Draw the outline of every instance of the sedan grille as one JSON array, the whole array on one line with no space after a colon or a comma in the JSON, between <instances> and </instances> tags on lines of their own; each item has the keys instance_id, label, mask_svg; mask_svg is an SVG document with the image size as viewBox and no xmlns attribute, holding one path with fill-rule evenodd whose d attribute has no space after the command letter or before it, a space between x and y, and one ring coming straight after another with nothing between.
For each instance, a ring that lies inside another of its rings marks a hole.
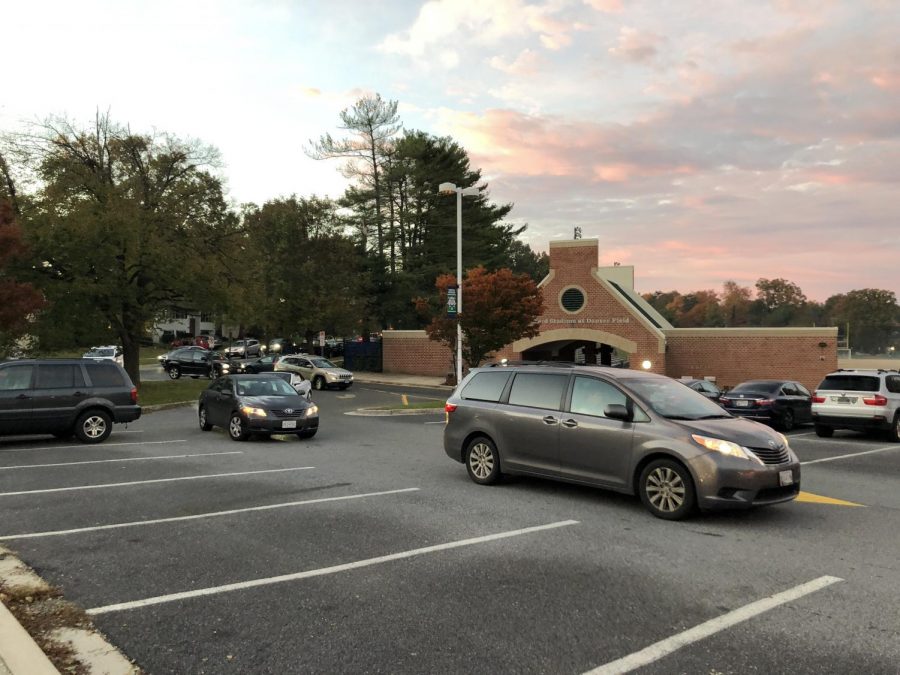
<instances>
[{"instance_id":1,"label":"sedan grille","mask_svg":"<svg viewBox=\"0 0 900 675\"><path fill-rule=\"evenodd\" d=\"M305 408L298 408L294 409L289 409L290 411L278 409L273 409L269 411L275 416L281 418L303 417L305 414Z\"/></svg>"},{"instance_id":2,"label":"sedan grille","mask_svg":"<svg viewBox=\"0 0 900 675\"><path fill-rule=\"evenodd\" d=\"M747 448L754 453L765 465L777 465L789 462L789 453L787 447L773 448L765 448L752 447Z\"/></svg>"}]
</instances>

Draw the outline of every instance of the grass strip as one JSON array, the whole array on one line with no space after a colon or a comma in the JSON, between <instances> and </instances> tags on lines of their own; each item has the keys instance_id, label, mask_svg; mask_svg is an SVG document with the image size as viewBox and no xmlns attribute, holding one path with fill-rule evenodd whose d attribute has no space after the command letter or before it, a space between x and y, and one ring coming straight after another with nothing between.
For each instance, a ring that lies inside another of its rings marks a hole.
<instances>
[{"instance_id":1,"label":"grass strip","mask_svg":"<svg viewBox=\"0 0 900 675\"><path fill-rule=\"evenodd\" d=\"M176 380L154 381L142 382L139 388L139 405L147 406L198 400L201 392L209 386L210 380L204 377L196 379L186 377Z\"/></svg>"}]
</instances>

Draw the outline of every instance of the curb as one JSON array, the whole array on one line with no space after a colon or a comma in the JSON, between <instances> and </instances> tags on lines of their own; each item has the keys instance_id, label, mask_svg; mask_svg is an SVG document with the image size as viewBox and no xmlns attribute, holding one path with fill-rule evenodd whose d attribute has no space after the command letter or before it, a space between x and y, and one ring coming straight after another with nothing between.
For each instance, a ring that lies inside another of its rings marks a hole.
<instances>
[{"instance_id":1,"label":"curb","mask_svg":"<svg viewBox=\"0 0 900 675\"><path fill-rule=\"evenodd\" d=\"M59 675L59 671L55 668L47 657L7 608L4 603L0 602L0 672L8 672L12 675Z\"/></svg>"},{"instance_id":2,"label":"curb","mask_svg":"<svg viewBox=\"0 0 900 675\"><path fill-rule=\"evenodd\" d=\"M8 672L12 675L59 675L59 671L55 668L42 650L7 608L4 603L0 601L0 673ZM8 561L6 566L18 568L21 563L6 549L0 546L0 560Z\"/></svg>"},{"instance_id":3,"label":"curb","mask_svg":"<svg viewBox=\"0 0 900 675\"><path fill-rule=\"evenodd\" d=\"M0 602L0 675L61 675L59 671L40 647L3 602ZM51 640L65 644L69 647L76 662L91 673L103 673L107 675L133 675L141 671L100 633L92 626L88 628L57 628L45 633ZM0 582L5 582L8 591L28 589L36 593L50 588L47 583L8 549L0 546L0 562L3 568L0 572Z\"/></svg>"},{"instance_id":4,"label":"curb","mask_svg":"<svg viewBox=\"0 0 900 675\"><path fill-rule=\"evenodd\" d=\"M356 416L376 417L391 416L408 416L444 413L443 408L432 408L405 410L406 409L398 409L380 410L363 408L344 413L345 415Z\"/></svg>"}]
</instances>

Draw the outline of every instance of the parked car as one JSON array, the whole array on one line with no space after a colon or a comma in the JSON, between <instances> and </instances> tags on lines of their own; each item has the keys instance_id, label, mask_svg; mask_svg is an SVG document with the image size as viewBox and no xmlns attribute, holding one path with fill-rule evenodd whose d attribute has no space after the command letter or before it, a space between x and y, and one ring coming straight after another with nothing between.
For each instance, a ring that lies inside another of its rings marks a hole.
<instances>
[{"instance_id":1,"label":"parked car","mask_svg":"<svg viewBox=\"0 0 900 675\"><path fill-rule=\"evenodd\" d=\"M298 373L284 371L272 373L277 377L279 377L290 384L299 394L309 400L311 400L311 383Z\"/></svg>"},{"instance_id":2,"label":"parked car","mask_svg":"<svg viewBox=\"0 0 900 675\"><path fill-rule=\"evenodd\" d=\"M200 396L198 408L199 427L205 432L216 426L224 427L233 441L243 441L253 434L296 434L300 439L313 437L317 432L319 424L318 407L281 378L272 374L235 374L216 379Z\"/></svg>"},{"instance_id":3,"label":"parked car","mask_svg":"<svg viewBox=\"0 0 900 675\"><path fill-rule=\"evenodd\" d=\"M493 484L504 474L525 474L602 487L629 494L637 493L648 510L657 517L674 520L688 516L697 506L705 510L749 507L790 501L800 493L800 463L782 434L750 421L734 417L714 403L671 378L642 371L569 365L548 364L482 367L472 370L447 400L444 448L449 457L466 465L470 479L479 484Z\"/></svg>"},{"instance_id":4,"label":"parked car","mask_svg":"<svg viewBox=\"0 0 900 675\"><path fill-rule=\"evenodd\" d=\"M141 417L141 409L137 402L137 391L124 369L111 359L85 359L21 360L0 363L0 435L25 434L52 434L60 438L68 438L74 435L83 443L100 443L111 434L113 424L133 422Z\"/></svg>"},{"instance_id":5,"label":"parked car","mask_svg":"<svg viewBox=\"0 0 900 675\"><path fill-rule=\"evenodd\" d=\"M251 358L260 356L260 344L258 340L254 339L237 340L224 350L224 354L226 358Z\"/></svg>"},{"instance_id":6,"label":"parked car","mask_svg":"<svg viewBox=\"0 0 900 675\"><path fill-rule=\"evenodd\" d=\"M176 349L174 349L164 354L157 356L158 361L160 366L161 366L170 358L173 353L177 351L196 350L201 351L205 351L202 347L196 346L187 346Z\"/></svg>"},{"instance_id":7,"label":"parked car","mask_svg":"<svg viewBox=\"0 0 900 675\"><path fill-rule=\"evenodd\" d=\"M111 360L121 366L124 366L123 352L120 347L113 345L92 347L89 351L83 354L82 358L89 359L100 359Z\"/></svg>"},{"instance_id":8,"label":"parked car","mask_svg":"<svg viewBox=\"0 0 900 675\"><path fill-rule=\"evenodd\" d=\"M277 354L273 355L269 355L253 360L240 362L236 367L236 371L242 373L253 373L270 372L274 371L276 364L282 357Z\"/></svg>"},{"instance_id":9,"label":"parked car","mask_svg":"<svg viewBox=\"0 0 900 675\"><path fill-rule=\"evenodd\" d=\"M711 381L699 379L690 379L686 380L678 380L687 386L713 401L719 403L723 392Z\"/></svg>"},{"instance_id":10,"label":"parked car","mask_svg":"<svg viewBox=\"0 0 900 675\"><path fill-rule=\"evenodd\" d=\"M812 403L812 415L816 434L821 437L831 437L836 429L869 430L886 431L891 442L900 442L900 373L896 370L860 370L841 370L828 374L813 394Z\"/></svg>"},{"instance_id":11,"label":"parked car","mask_svg":"<svg viewBox=\"0 0 900 675\"><path fill-rule=\"evenodd\" d=\"M313 389L320 390L327 388L336 387L346 389L353 385L353 376L351 372L337 366L330 361L322 357L307 355L293 355L281 358L275 365L275 371L286 371L297 372L312 382Z\"/></svg>"},{"instance_id":12,"label":"parked car","mask_svg":"<svg viewBox=\"0 0 900 675\"><path fill-rule=\"evenodd\" d=\"M267 348L267 352L271 354L280 354L284 355L293 354L299 352L298 347L292 340L285 338L276 338L269 341Z\"/></svg>"},{"instance_id":13,"label":"parked car","mask_svg":"<svg viewBox=\"0 0 900 675\"><path fill-rule=\"evenodd\" d=\"M202 376L213 378L226 374L231 371L231 365L228 361L221 358L214 352L196 348L184 348L168 353L161 364L171 379L178 379L183 375L188 375L194 378Z\"/></svg>"},{"instance_id":14,"label":"parked car","mask_svg":"<svg viewBox=\"0 0 900 675\"><path fill-rule=\"evenodd\" d=\"M755 380L742 383L736 386L721 397L723 407L733 414L767 423L777 427L784 431L790 431L798 424L812 422L811 406L812 398L808 390L799 382L780 380Z\"/></svg>"}]
</instances>

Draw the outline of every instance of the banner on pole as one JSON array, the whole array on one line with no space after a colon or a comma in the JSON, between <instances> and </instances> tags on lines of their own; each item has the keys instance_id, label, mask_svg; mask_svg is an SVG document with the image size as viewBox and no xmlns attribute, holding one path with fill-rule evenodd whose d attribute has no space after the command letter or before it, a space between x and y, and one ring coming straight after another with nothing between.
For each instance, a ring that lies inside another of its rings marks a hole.
<instances>
[{"instance_id":1,"label":"banner on pole","mask_svg":"<svg viewBox=\"0 0 900 675\"><path fill-rule=\"evenodd\" d=\"M452 286L447 288L447 314L448 318L457 318L457 310L458 286Z\"/></svg>"}]
</instances>

